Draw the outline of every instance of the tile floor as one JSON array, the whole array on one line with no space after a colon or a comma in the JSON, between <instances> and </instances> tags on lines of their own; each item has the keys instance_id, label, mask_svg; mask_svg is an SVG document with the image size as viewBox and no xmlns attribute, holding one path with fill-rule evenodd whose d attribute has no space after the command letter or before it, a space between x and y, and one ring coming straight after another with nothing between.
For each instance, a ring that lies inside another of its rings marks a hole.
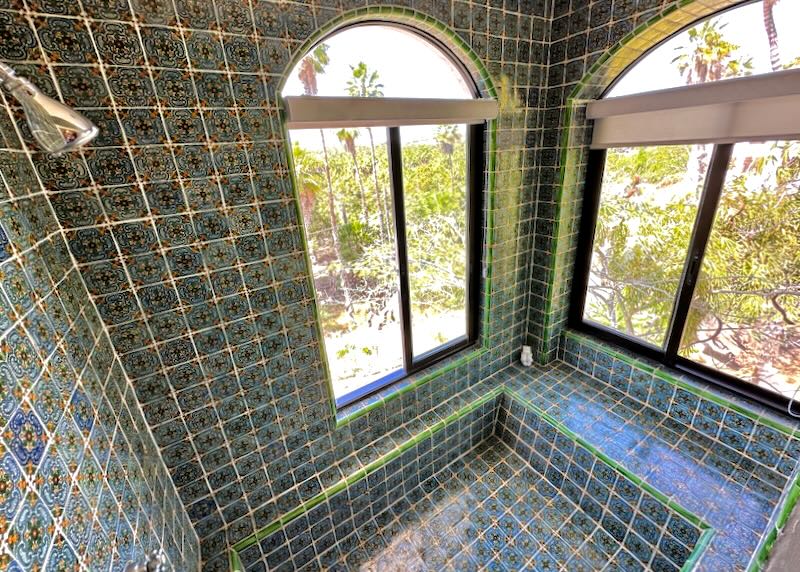
<instances>
[{"instance_id":1,"label":"tile floor","mask_svg":"<svg viewBox=\"0 0 800 572\"><path fill-rule=\"evenodd\" d=\"M558 490L499 439L492 437L394 504L387 512L367 522L356 531L358 542L344 559L330 566L331 570L391 571L403 572L449 570L457 571L484 570L514 571L519 570L651 570L677 571L688 556L701 532L677 513L648 495L638 494L640 512L619 530L606 531L612 503L610 498L601 523ZM590 481L595 471L607 471L608 466L596 459L588 472ZM686 547L671 535L680 534L690 547ZM645 559L647 566L633 556L632 551ZM650 535L653 543L642 540ZM634 530L646 531L640 537Z\"/></svg>"},{"instance_id":2,"label":"tile floor","mask_svg":"<svg viewBox=\"0 0 800 572\"><path fill-rule=\"evenodd\" d=\"M382 571L489 570L582 570L744 572L774 524L775 515L796 478L799 441L773 426L670 385L654 384L632 371L617 381L625 391L562 362L550 367L508 368L485 381L503 393L489 421L495 432L453 462L421 475L431 460L419 463L410 449L391 472L358 486L352 496L335 497L311 517L311 537L292 521L286 525L290 547L277 550L271 536L285 540L281 528L260 543L268 564L275 554L310 555L302 560L302 570ZM305 547L312 537L320 541L313 547ZM442 433L443 439L452 441L453 434Z\"/></svg>"}]
</instances>

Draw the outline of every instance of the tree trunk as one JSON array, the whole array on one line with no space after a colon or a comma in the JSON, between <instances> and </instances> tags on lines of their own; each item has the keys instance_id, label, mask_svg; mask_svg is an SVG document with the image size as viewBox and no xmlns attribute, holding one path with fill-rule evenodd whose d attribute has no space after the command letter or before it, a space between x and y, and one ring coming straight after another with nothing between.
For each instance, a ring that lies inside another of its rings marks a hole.
<instances>
[{"instance_id":1,"label":"tree trunk","mask_svg":"<svg viewBox=\"0 0 800 572\"><path fill-rule=\"evenodd\" d=\"M778 36L773 13L774 6L778 0L763 0L762 6L763 12L764 27L766 32L769 44L770 59L772 71L777 71L781 69L781 59L778 42Z\"/></svg>"},{"instance_id":2,"label":"tree trunk","mask_svg":"<svg viewBox=\"0 0 800 572\"><path fill-rule=\"evenodd\" d=\"M323 151L328 194L328 203L329 217L332 230L334 253L339 264L338 276L340 285L344 298L345 309L352 318L353 315L353 308L350 294L346 279L346 264L342 256L338 228L338 223L335 212L335 203L333 191L327 147L323 130L320 130Z\"/></svg>"},{"instance_id":3,"label":"tree trunk","mask_svg":"<svg viewBox=\"0 0 800 572\"><path fill-rule=\"evenodd\" d=\"M449 169L450 178L451 184L451 192L454 197L456 193L455 184L454 172L453 157L452 153L448 153Z\"/></svg>"},{"instance_id":4,"label":"tree trunk","mask_svg":"<svg viewBox=\"0 0 800 572\"><path fill-rule=\"evenodd\" d=\"M388 230L386 222L386 215L385 211L386 207L385 198L381 191L378 179L377 168L374 140L371 128L367 128L370 142L372 169L373 178L379 214L381 237L384 241L388 235Z\"/></svg>"},{"instance_id":5,"label":"tree trunk","mask_svg":"<svg viewBox=\"0 0 800 572\"><path fill-rule=\"evenodd\" d=\"M355 147L354 145L351 155L353 163L354 176L359 189L359 195L362 212L362 220L366 227L369 228L369 215L366 200L366 195L358 164Z\"/></svg>"},{"instance_id":6,"label":"tree trunk","mask_svg":"<svg viewBox=\"0 0 800 572\"><path fill-rule=\"evenodd\" d=\"M686 183L688 188L694 189L694 196L698 198L702 192L703 183L705 180L709 158L707 145L699 144L695 144L690 147L689 156L687 162Z\"/></svg>"},{"instance_id":7,"label":"tree trunk","mask_svg":"<svg viewBox=\"0 0 800 572\"><path fill-rule=\"evenodd\" d=\"M306 193L301 192L300 199L303 221L306 237L306 239L310 246L311 238L311 221L313 214L314 200L313 196L310 196ZM316 264L315 252L314 248L309 247L308 250L312 264Z\"/></svg>"}]
</instances>

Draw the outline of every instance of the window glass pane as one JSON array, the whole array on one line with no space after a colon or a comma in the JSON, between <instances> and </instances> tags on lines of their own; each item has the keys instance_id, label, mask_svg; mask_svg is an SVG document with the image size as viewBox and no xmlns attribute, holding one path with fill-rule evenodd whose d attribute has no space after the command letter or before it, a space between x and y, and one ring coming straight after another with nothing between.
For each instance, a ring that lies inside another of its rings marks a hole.
<instances>
[{"instance_id":1,"label":"window glass pane","mask_svg":"<svg viewBox=\"0 0 800 572\"><path fill-rule=\"evenodd\" d=\"M303 95L381 97L439 98L472 99L473 95L461 72L442 51L418 34L398 26L384 25L362 25L348 28L327 38L313 49L293 70L283 90L283 95Z\"/></svg>"},{"instance_id":2,"label":"window glass pane","mask_svg":"<svg viewBox=\"0 0 800 572\"><path fill-rule=\"evenodd\" d=\"M466 233L467 194L466 167L466 127L461 125L401 127L404 198L405 203L413 348L416 357L467 334L466 287L466 264L467 256Z\"/></svg>"},{"instance_id":3,"label":"window glass pane","mask_svg":"<svg viewBox=\"0 0 800 572\"><path fill-rule=\"evenodd\" d=\"M335 396L339 398L356 389L403 368L403 352L399 305L397 263L392 221L387 149L385 143L377 143L368 129L314 131L291 132L300 203L313 270L314 281Z\"/></svg>"},{"instance_id":4,"label":"window glass pane","mask_svg":"<svg viewBox=\"0 0 800 572\"><path fill-rule=\"evenodd\" d=\"M643 342L659 347L663 346L687 252L705 175L712 150L712 146L659 146L628 149L611 149L607 153L593 247L584 318L614 329Z\"/></svg>"},{"instance_id":5,"label":"window glass pane","mask_svg":"<svg viewBox=\"0 0 800 572\"><path fill-rule=\"evenodd\" d=\"M306 232L327 355L337 403L347 403L404 375L404 335L402 331L393 203L387 152L387 128L351 130L294 130L289 134L293 144L299 196ZM412 333L419 353L466 334L465 167L464 128L457 127L451 144L437 139L433 128L413 128L403 132L412 148L402 154L412 169L405 174L409 196L409 233L416 233L409 243L412 294L410 304L417 319ZM434 42L399 25L371 23L349 27L335 33L309 50L293 69L280 95L473 99L472 82L462 68ZM419 246L421 232L431 233L432 251ZM440 275L434 273L430 264L439 264Z\"/></svg>"},{"instance_id":6,"label":"window glass pane","mask_svg":"<svg viewBox=\"0 0 800 572\"><path fill-rule=\"evenodd\" d=\"M683 356L743 380L791 397L800 382L800 245L800 141L736 144L716 214L679 352Z\"/></svg>"},{"instance_id":7,"label":"window glass pane","mask_svg":"<svg viewBox=\"0 0 800 572\"><path fill-rule=\"evenodd\" d=\"M607 95L612 97L763 73L800 67L800 36L796 32L796 25L800 18L800 2L767 0L745 4L734 9L720 13L696 24L655 48L627 72Z\"/></svg>"}]
</instances>

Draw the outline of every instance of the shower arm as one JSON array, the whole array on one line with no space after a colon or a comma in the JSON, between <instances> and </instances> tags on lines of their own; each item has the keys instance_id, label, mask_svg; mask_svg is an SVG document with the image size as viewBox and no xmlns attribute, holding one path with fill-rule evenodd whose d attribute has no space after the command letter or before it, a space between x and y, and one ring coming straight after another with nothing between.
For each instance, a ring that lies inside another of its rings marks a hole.
<instances>
[{"instance_id":1,"label":"shower arm","mask_svg":"<svg viewBox=\"0 0 800 572\"><path fill-rule=\"evenodd\" d=\"M13 93L13 91L21 87L31 90L36 90L35 86L29 81L27 79L18 77L13 69L9 66L1 62L0 63L0 83L8 92Z\"/></svg>"}]
</instances>

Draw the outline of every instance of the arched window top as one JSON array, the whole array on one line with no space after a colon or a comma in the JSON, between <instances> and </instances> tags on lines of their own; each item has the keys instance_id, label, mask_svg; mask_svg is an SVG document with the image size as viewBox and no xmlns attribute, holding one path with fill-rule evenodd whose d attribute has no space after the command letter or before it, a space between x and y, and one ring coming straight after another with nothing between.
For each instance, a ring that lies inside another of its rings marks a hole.
<instances>
[{"instance_id":1,"label":"arched window top","mask_svg":"<svg viewBox=\"0 0 800 572\"><path fill-rule=\"evenodd\" d=\"M465 71L440 47L420 34L398 25L380 24L375 23L350 26L330 36L313 47L295 66L282 92L283 96L311 95L337 97L345 96L368 97L457 99L472 99L476 93ZM303 66L318 65L313 73L301 74Z\"/></svg>"},{"instance_id":2,"label":"arched window top","mask_svg":"<svg viewBox=\"0 0 800 572\"><path fill-rule=\"evenodd\" d=\"M800 20L800 1L787 1L763 0L739 6L697 22L659 45L637 61L615 82L605 96L609 98L746 76L763 74L800 67L800 36L795 27Z\"/></svg>"},{"instance_id":3,"label":"arched window top","mask_svg":"<svg viewBox=\"0 0 800 572\"><path fill-rule=\"evenodd\" d=\"M307 129L353 127L394 127L416 125L477 124L496 117L498 110L497 101L478 98L475 87L468 75L451 54L423 34L401 26L382 23L365 23L346 28L330 36L310 49L294 68L282 93L287 111L287 126L291 129Z\"/></svg>"}]
</instances>

